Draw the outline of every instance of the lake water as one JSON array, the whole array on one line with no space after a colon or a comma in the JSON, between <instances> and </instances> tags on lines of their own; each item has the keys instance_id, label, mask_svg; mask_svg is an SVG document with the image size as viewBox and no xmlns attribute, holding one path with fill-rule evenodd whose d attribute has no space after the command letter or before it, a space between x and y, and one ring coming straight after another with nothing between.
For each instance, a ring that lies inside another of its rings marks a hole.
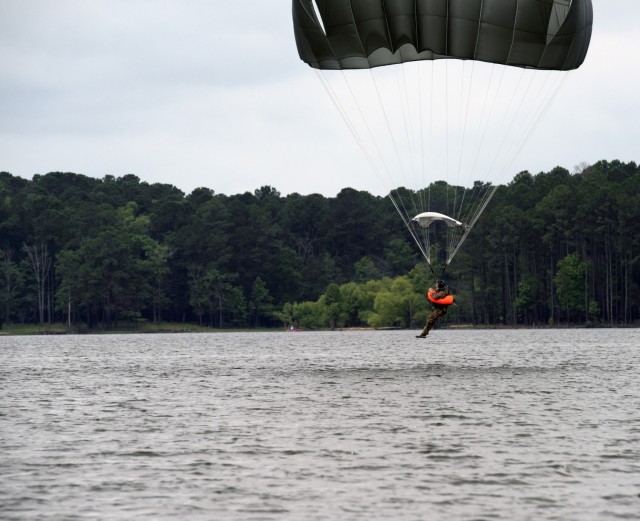
<instances>
[{"instance_id":1,"label":"lake water","mask_svg":"<svg viewBox=\"0 0 640 521\"><path fill-rule=\"evenodd\" d=\"M413 331L193 334L36 337L0 337L0 518L4 520L144 519L165 520L579 520L640 519L640 329L598 330L435 330L424 340L417 340Z\"/></svg>"}]
</instances>

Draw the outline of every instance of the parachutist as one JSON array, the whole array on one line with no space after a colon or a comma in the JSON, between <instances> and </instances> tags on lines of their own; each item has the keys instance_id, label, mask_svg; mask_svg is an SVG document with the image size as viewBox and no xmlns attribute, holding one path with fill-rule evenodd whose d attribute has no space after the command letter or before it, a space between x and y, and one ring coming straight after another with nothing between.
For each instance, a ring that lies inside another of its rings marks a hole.
<instances>
[{"instance_id":1,"label":"parachutist","mask_svg":"<svg viewBox=\"0 0 640 521\"><path fill-rule=\"evenodd\" d=\"M436 289L430 288L427 294L428 299L432 302L434 309L428 317L425 326L420 334L416 338L425 338L434 326L438 319L447 314L448 306L452 304L454 300L443 280L438 280L436 283Z\"/></svg>"}]
</instances>

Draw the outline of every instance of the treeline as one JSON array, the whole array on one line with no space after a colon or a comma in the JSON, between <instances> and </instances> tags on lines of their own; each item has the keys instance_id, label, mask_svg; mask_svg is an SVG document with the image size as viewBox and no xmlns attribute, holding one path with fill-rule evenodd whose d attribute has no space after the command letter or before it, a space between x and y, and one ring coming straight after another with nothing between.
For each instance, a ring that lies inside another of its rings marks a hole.
<instances>
[{"instance_id":1,"label":"treeline","mask_svg":"<svg viewBox=\"0 0 640 521\"><path fill-rule=\"evenodd\" d=\"M264 186L251 193L227 196L202 187L187 195L170 184L146 184L133 175L96 179L72 173L37 174L31 181L0 172L0 321L7 323L67 323L73 326L120 327L146 321L192 322L213 327L277 327L293 324L303 327L396 326L421 326L428 307L423 294L433 279L389 200L347 187L331 199L318 194L282 196L274 187ZM535 175L522 171L511 183L500 188L448 270L447 280L458 301L447 317L448 323L541 325L563 323L632 324L640 316L640 171L635 163L601 162L572 174L562 168Z\"/></svg>"}]
</instances>

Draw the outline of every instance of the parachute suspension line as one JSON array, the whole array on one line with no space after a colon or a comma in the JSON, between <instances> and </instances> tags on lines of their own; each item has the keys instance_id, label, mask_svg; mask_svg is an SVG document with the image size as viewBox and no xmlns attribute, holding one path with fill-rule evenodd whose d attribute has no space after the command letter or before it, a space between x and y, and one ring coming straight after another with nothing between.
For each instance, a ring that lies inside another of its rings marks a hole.
<instances>
[{"instance_id":1,"label":"parachute suspension line","mask_svg":"<svg viewBox=\"0 0 640 521\"><path fill-rule=\"evenodd\" d=\"M411 131L413 127L411 115L410 98L407 86L405 64L403 63L400 68L402 72L402 77L398 74L396 75L399 94L399 99L403 101L402 108L403 121L405 129L405 133L410 158L409 171L412 173L411 178L416 179L415 173L417 169L414 151L413 141L411 138ZM414 215L420 212L421 205L417 204L414 198L414 193L408 185L413 210L412 212ZM402 85L399 84L402 79Z\"/></svg>"},{"instance_id":2,"label":"parachute suspension line","mask_svg":"<svg viewBox=\"0 0 640 521\"><path fill-rule=\"evenodd\" d=\"M462 115L463 99L465 76L465 67L466 61L462 61L461 83L455 81L456 85L461 85L459 89L459 100L457 104L457 115L458 119L457 124L457 128L461 128L462 124ZM448 192L452 192L452 202L451 207L447 209L447 214L457 219L459 215L457 211L457 195L458 177L459 171L457 171L455 177L455 183L447 187ZM446 232L447 243L446 246L446 255L448 255L452 248L453 240L456 234L455 230L448 226L447 225ZM459 151L459 162L461 157L463 139L458 141Z\"/></svg>"},{"instance_id":3,"label":"parachute suspension line","mask_svg":"<svg viewBox=\"0 0 640 521\"><path fill-rule=\"evenodd\" d=\"M495 155L490 168L489 171L493 171L493 168L501 154L508 137L511 132L513 125L521 111L522 108L525 104L525 100L530 89L533 80L533 76L526 87L523 94L520 97L520 101L515 111L508 110L508 112L512 114L510 121L506 130L503 135L502 140ZM516 91L515 91L509 103L509 109L510 109L523 77L526 69L522 69L521 74ZM503 167L502 172L507 167Z\"/></svg>"},{"instance_id":4,"label":"parachute suspension line","mask_svg":"<svg viewBox=\"0 0 640 521\"><path fill-rule=\"evenodd\" d=\"M336 109L339 113L348 129L350 130L354 138L359 145L374 170L375 168L364 145L361 140L359 134L358 134L352 121L347 112L339 101L338 97L333 88L323 75L319 69L313 69L324 88L327 94L333 103Z\"/></svg>"},{"instance_id":5,"label":"parachute suspension line","mask_svg":"<svg viewBox=\"0 0 640 521\"><path fill-rule=\"evenodd\" d=\"M392 186L392 176L381 151L381 148L374 135L362 109L361 105L358 101L358 97L354 93L351 84L345 75L344 69L341 69L342 76L344 81L347 86L350 95L358 111L360 118L366 129L373 148L376 150L378 158L382 164L386 177L387 186ZM378 88L372 69L369 69L369 73L373 81L376 91L379 103L384 113L387 124L389 130L389 125L388 118L379 94ZM349 8L354 25L356 21L351 1L349 0ZM381 181L380 171L369 161L374 172ZM397 149L393 134L389 131L395 149ZM361 50L366 56L366 51L361 42L360 45ZM385 13L385 21L387 25L387 30L389 32L388 21ZM365 152L365 157L370 158L370 154ZM362 143L362 139L357 139L358 143Z\"/></svg>"},{"instance_id":6,"label":"parachute suspension line","mask_svg":"<svg viewBox=\"0 0 640 521\"><path fill-rule=\"evenodd\" d=\"M535 89L540 95L535 102L529 105L529 112L527 116L527 122L520 127L521 134L518 138L510 155L507 164L507 168L510 168L513 162L518 156L520 152L528 141L533 132L549 108L553 99L564 84L571 73L570 71L559 74L554 74L549 70L540 89ZM546 87L551 76L555 77L550 87Z\"/></svg>"},{"instance_id":7,"label":"parachute suspension line","mask_svg":"<svg viewBox=\"0 0 640 521\"><path fill-rule=\"evenodd\" d=\"M394 135L387 111L385 109L378 84L371 68L369 71L374 85L377 99L381 111L384 117L386 128L392 143L399 169L403 175L405 174L402 161L397 142ZM405 207L401 197L398 194L399 203L392 198L392 201L406 226L410 227L409 214ZM414 240L417 240L413 232ZM400 208L402 205L402 211Z\"/></svg>"},{"instance_id":8,"label":"parachute suspension line","mask_svg":"<svg viewBox=\"0 0 640 521\"><path fill-rule=\"evenodd\" d=\"M427 261L430 262L428 247L426 252L415 232L411 224L411 211L408 211L402 198L396 189L392 190L389 194L395 207L405 224L409 229L412 236L420 248ZM378 83L371 69L370 74L374 85L378 103L383 114L387 130L393 146L399 169L405 178L405 171L399 149L390 121L389 116L382 100ZM404 106L404 103L401 103L406 132L408 137L408 129ZM411 194L411 201L415 210L416 205ZM398 80L396 84L400 93L402 93ZM397 195L397 200L393 197L394 190ZM402 100L402 95L398 97Z\"/></svg>"},{"instance_id":9,"label":"parachute suspension line","mask_svg":"<svg viewBox=\"0 0 640 521\"><path fill-rule=\"evenodd\" d=\"M509 129L507 134L510 140L503 154L503 166L498 169L506 172L524 145L526 140L521 137L529 135L528 128L535 119L537 114L541 110L540 103L543 103L546 98L545 89L549 74L544 74L545 80L542 85L536 85L532 90L531 87L535 81L533 77L526 91L533 90L534 96L526 99L529 101L523 111L521 105L518 109L519 113L523 116L519 118L519 124L513 130ZM501 151L506 143L506 136L504 141L501 145ZM522 97L526 97L526 93ZM543 77L539 74L538 77Z\"/></svg>"},{"instance_id":10,"label":"parachute suspension line","mask_svg":"<svg viewBox=\"0 0 640 521\"><path fill-rule=\"evenodd\" d=\"M400 68L395 69L402 71L402 76L398 73L396 76L398 90L400 94L399 98L401 101L402 112L405 134L407 142L409 155L409 169L413 171L415 162L412 141L410 137L411 117L411 111L409 107L409 93L408 95L406 76L405 65L403 62Z\"/></svg>"},{"instance_id":11,"label":"parachute suspension line","mask_svg":"<svg viewBox=\"0 0 640 521\"><path fill-rule=\"evenodd\" d=\"M508 134L506 132L502 135L502 130L506 123L508 114L515 114L511 109L512 106L524 74L525 69L522 69L516 86L512 93L505 111L498 127L497 136L503 136L499 147L494 156L491 164L487 172L493 171L493 167L497 159L500 154L505 140ZM511 121L508 125L509 129L515 119L515 116L512 116Z\"/></svg>"},{"instance_id":12,"label":"parachute suspension line","mask_svg":"<svg viewBox=\"0 0 640 521\"><path fill-rule=\"evenodd\" d=\"M425 248L419 237L416 232L415 228L411 225L411 221L409 219L408 214L405 214L396 200L393 195L394 194L390 192L389 197L402 219L410 234L414 240L428 264L431 265L430 257L430 253L428 247ZM425 232L428 233L428 230Z\"/></svg>"},{"instance_id":13,"label":"parachute suspension line","mask_svg":"<svg viewBox=\"0 0 640 521\"><path fill-rule=\"evenodd\" d=\"M513 111L512 106L520 85L525 69L522 69L516 87L513 91L503 115L497 128L497 135L503 137L500 146L495 153L490 166L485 177L489 178L489 174L494 171L494 166L502 150L509 131L504 131L505 126L509 129L511 128L519 110ZM474 208L474 214L479 216L478 212L482 213L497 186L491 190L487 190L486 185L484 190L480 187L474 191L470 207ZM503 67L499 83L492 103L491 112L492 114L497 99L501 98L502 86L504 82L504 75L507 67ZM507 116L511 113L511 118L509 123L507 123ZM525 97L521 97L520 106L522 105ZM485 133L488 128L488 121L484 131ZM483 141L486 134L483 133Z\"/></svg>"},{"instance_id":14,"label":"parachute suspension line","mask_svg":"<svg viewBox=\"0 0 640 521\"><path fill-rule=\"evenodd\" d=\"M465 109L463 127L462 137L460 149L460 155L458 165L457 178L456 184L459 184L459 179L462 168L462 158L464 153L466 137L467 133L467 127L471 94L474 77L475 66L475 62L472 62L471 74L467 91ZM460 212L458 215L462 214L461 213L462 206L460 206ZM468 181L471 174L470 173L467 180ZM462 98L462 92L461 94L461 100Z\"/></svg>"},{"instance_id":15,"label":"parachute suspension line","mask_svg":"<svg viewBox=\"0 0 640 521\"><path fill-rule=\"evenodd\" d=\"M502 153L507 137L511 136L513 126L521 113L527 99L527 95L534 81L528 83L521 96L516 110L512 110L516 94L521 90L520 86L525 71L522 69L517 88L509 102L508 109L498 128L506 129L503 133L503 138L492 162L489 172L492 172L498 158ZM448 262L453 258L497 190L498 186L477 185L473 191L472 218L466 222L467 226L464 232L456 231L462 235L456 246L451 252ZM532 116L526 116L527 123L520 125L519 129L512 133L517 136L517 146L507 153L502 170L506 172L532 132L532 126L529 122ZM543 95L542 99L528 105L530 113L534 112L533 120L537 123L544 108L548 95ZM507 123L506 117L509 113L513 115ZM536 89L537 93L545 92L545 89ZM525 134L522 138L519 134L523 130ZM500 88L497 93L501 92Z\"/></svg>"},{"instance_id":16,"label":"parachute suspension line","mask_svg":"<svg viewBox=\"0 0 640 521\"><path fill-rule=\"evenodd\" d=\"M420 240L417 235L415 228L411 224L412 220L411 213L406 207L401 195L397 190L390 190L389 196L404 223L409 229L412 236L422 251L423 249ZM423 254L429 263L430 262L428 242L429 240L428 229L426 229L421 232L423 235L423 239L426 245L426 255L424 251ZM395 192L397 200L393 197Z\"/></svg>"},{"instance_id":17,"label":"parachute suspension line","mask_svg":"<svg viewBox=\"0 0 640 521\"><path fill-rule=\"evenodd\" d=\"M382 176L379 170L376 166L353 122L348 113L339 101L335 91L327 80L320 73L318 69L314 68L316 75L320 80L329 96L358 144L363 154L379 180L382 180ZM341 68L342 77L360 114L360 118L367 129L371 140L375 145L375 140L368 124L364 117L361 109L356 97L353 92L350 84L344 74L344 70ZM327 33L316 0L312 2L316 17L320 24L323 33L326 37ZM377 151L382 164L388 178L390 178L389 171L377 145L373 147ZM355 22L350 0L349 1L353 21ZM333 54L335 51L329 43ZM361 47L363 52L365 51L364 47Z\"/></svg>"},{"instance_id":18,"label":"parachute suspension line","mask_svg":"<svg viewBox=\"0 0 640 521\"><path fill-rule=\"evenodd\" d=\"M490 184L474 183L473 188L464 190L460 207L459 220L466 224L466 228L453 228L452 233L452 245L448 257L450 261L463 243L471 229L486 207L497 187ZM497 89L494 85L494 67L492 67L489 82L484 97L482 108L482 116L479 121L478 126L482 136L475 151L473 166L469 172L467 183L468 185L475 170L481 149L487 135L490 123L490 117L485 119L491 87L495 89L491 105L490 114L494 113L497 100L503 98L502 89L505 71L503 69L499 79ZM505 117L498 128L505 127ZM461 213L464 208L464 215Z\"/></svg>"},{"instance_id":19,"label":"parachute suspension line","mask_svg":"<svg viewBox=\"0 0 640 521\"><path fill-rule=\"evenodd\" d=\"M414 160L414 147L410 145L411 155L412 179L422 181L418 183L420 187L424 187L425 171L424 130L424 126L422 88L422 62L418 61L415 65L417 70L417 98L418 102L417 113L418 128L420 141L415 146L415 153L419 154L420 162ZM426 211L424 190L417 188L414 192L413 185L408 186L409 192L413 206L413 215ZM419 229L416 231L414 227L412 235L415 241L417 232L421 235L421 241L416 241L427 262L430 267L430 235L428 229ZM413 128L411 121L411 114L416 112L409 102L410 98L407 86L406 70L403 63L403 72L404 90L407 102L407 112L409 116L409 125ZM412 133L407 127L405 118L405 130L407 134L407 139L410 144L414 141L410 138ZM411 216L407 214L408 220ZM417 205L414 199L417 198Z\"/></svg>"},{"instance_id":20,"label":"parachute suspension line","mask_svg":"<svg viewBox=\"0 0 640 521\"><path fill-rule=\"evenodd\" d=\"M434 110L434 99L435 77L435 69L434 71L435 64L431 61L431 80L430 103L430 121L429 144L429 158L430 160L434 153L434 116L433 118ZM428 207L431 208L431 184L428 191Z\"/></svg>"},{"instance_id":21,"label":"parachute suspension line","mask_svg":"<svg viewBox=\"0 0 640 521\"><path fill-rule=\"evenodd\" d=\"M525 100L530 101L527 105L529 110L523 123L515 133L524 135L517 135L517 142L514 148L508 153L504 168L505 172L510 167L520 151L532 133L534 128L540 120L543 114L549 107L550 101L569 75L565 74L559 75L560 81L555 84L552 89L545 88L549 80L549 75L546 76L542 86L534 89L539 97L535 100L531 101L527 96L534 82L530 81L526 87L516 110L511 111L514 115L508 126L496 158L502 149L507 136L511 135L512 127L525 105ZM497 190L498 185L490 187L480 200L475 216L468 224L468 226L456 247L452 252L449 258L449 263L460 247ZM508 105L511 109L512 102Z\"/></svg>"},{"instance_id":22,"label":"parachute suspension line","mask_svg":"<svg viewBox=\"0 0 640 521\"><path fill-rule=\"evenodd\" d=\"M411 213L407 208L401 194L396 190L392 193L393 203L434 275L431 254L431 227L423 228L414 226L412 220L413 215L430 209L429 201L425 199L425 189L413 190L415 182L419 178L416 174L422 171L422 182L421 187L425 187L425 172L428 167L424 155L424 110L422 80L420 76L421 70L420 65L417 69L418 77L418 90L417 94L418 106L418 118L420 142L419 148L413 141L415 124L415 114L413 120L410 99L415 100L415 92L409 92L407 79L408 67L403 64L402 69L402 77L397 71L397 99L403 100L402 108L403 124L411 161L408 171L413 172L414 182L410 182L406 194L409 198L412 206ZM428 134L430 147L433 123L433 87L430 91L431 101L429 119L431 128ZM421 151L421 168L414 158L417 151ZM430 189L426 189L426 197L430 198ZM431 81L433 86L433 69L432 65L431 72ZM412 105L415 110L416 103ZM417 201L413 198L417 197Z\"/></svg>"},{"instance_id":23,"label":"parachute suspension line","mask_svg":"<svg viewBox=\"0 0 640 521\"><path fill-rule=\"evenodd\" d=\"M478 131L481 132L481 137L478 143L471 168L467 180L467 185L471 180L471 176L473 172L475 172L480 153L484 143L489 125L489 120L488 116L484 124L487 105L491 91L496 64L492 64L490 76L485 93L481 114L478 124ZM496 93L492 100L489 113L493 112L504 77L505 68L503 68L498 81L498 85L496 89Z\"/></svg>"},{"instance_id":24,"label":"parachute suspension line","mask_svg":"<svg viewBox=\"0 0 640 521\"><path fill-rule=\"evenodd\" d=\"M514 112L510 110L516 93L518 92L520 84L524 75L524 68L523 68L515 90L512 95L509 102L508 107L498 128L499 130L503 128L505 123L507 114L511 113L512 115L499 147L492 161L489 172L493 171L497 160L501 153L507 138L516 119L521 109L532 82L530 82L526 89L524 94L520 98L518 109ZM489 191L487 191L480 201L473 224L484 210L497 189L496 185ZM509 62L515 41L515 29L513 30L510 48L505 63L506 66ZM519 0L517 0L514 18L514 29L516 25L519 11ZM472 227L470 222L461 242L463 242ZM507 161L507 165L511 164L515 158L515 154L510 154L510 160ZM507 166L505 166L503 171L506 171ZM500 86L502 83L502 76L501 81Z\"/></svg>"},{"instance_id":25,"label":"parachute suspension line","mask_svg":"<svg viewBox=\"0 0 640 521\"><path fill-rule=\"evenodd\" d=\"M435 76L434 63L431 59L429 62L430 81L429 96L429 115L428 119L429 123L429 130L427 134L428 139L427 146L427 158L430 164L433 164L431 160L434 155L434 104ZM431 207L432 184L426 185L426 179L423 179L422 187L426 187L426 202L425 209L430 209ZM430 252L431 244L431 235L427 229L427 235L426 246ZM432 174L427 177L432 178Z\"/></svg>"},{"instance_id":26,"label":"parachute suspension line","mask_svg":"<svg viewBox=\"0 0 640 521\"><path fill-rule=\"evenodd\" d=\"M494 185L488 193L487 197L485 197L482 205L479 209L475 214L472 220L468 225L458 243L455 248L448 257L447 264L449 264L464 242L472 229L475 225L480 216L497 190L499 185Z\"/></svg>"},{"instance_id":27,"label":"parachute suspension line","mask_svg":"<svg viewBox=\"0 0 640 521\"><path fill-rule=\"evenodd\" d=\"M495 64L492 64L488 81L486 83L486 89L484 93L482 106L477 131L480 135L473 157L473 161L466 181L465 186L469 185L472 180L472 176L476 170L481 151L487 136L490 122L490 117L486 116L487 112L491 114L495 112L495 108L497 101L500 97L506 68L504 66L500 75L498 75L497 86L494 86L495 68ZM473 188L464 191L460 207L467 209L459 220L467 224L477 213L477 209L482 207L482 196L489 190L487 184L478 185L474 184ZM467 197L470 201L465 204ZM458 233L462 233L458 229Z\"/></svg>"},{"instance_id":28,"label":"parachute suspension line","mask_svg":"<svg viewBox=\"0 0 640 521\"><path fill-rule=\"evenodd\" d=\"M497 185L490 188L485 185L474 186L472 190L469 215L472 216L470 221L466 223L467 226L456 246L449 256L449 263L458 250L477 220L484 210L497 189ZM507 136L516 118L518 110L512 117L499 149L493 159L489 172L493 171L493 167L503 147ZM470 175L474 170L482 144L484 141L489 124L488 120L482 133L482 138L478 146L472 169L471 168ZM502 72L496 95L493 100L492 107L494 107L502 86L506 66ZM505 65L508 64L515 41L515 30L513 30L509 52L506 59ZM519 0L517 0L514 16L514 28L516 24L519 11ZM503 128L505 124L506 116L510 111L507 109L498 128L499 130ZM486 106L486 95L483 107L483 117ZM509 109L513 102L513 95L508 104ZM490 80L487 90L487 96L491 85ZM480 9L482 14L483 4L482 2ZM522 76L522 74L517 84L519 86ZM476 51L477 49L478 39L476 39ZM493 69L492 67L491 81L493 77Z\"/></svg>"},{"instance_id":29,"label":"parachute suspension line","mask_svg":"<svg viewBox=\"0 0 640 521\"><path fill-rule=\"evenodd\" d=\"M427 185L427 158L431 156L431 137L433 133L433 102L434 80L433 61L429 60L426 64L421 61L417 61L417 96L418 104L419 144L416 148L420 151L420 164L415 169L414 186L410 186L412 197L417 194L418 206L414 205L417 214L430 210L431 187ZM425 258L430 266L431 237L430 228L421 230L422 243L419 248L426 253ZM427 63L430 67L429 71L429 78L426 78L426 69ZM429 103L425 98L425 92L429 93ZM430 87L426 91L424 87L430 83ZM429 121L429 128L425 124L425 120Z\"/></svg>"},{"instance_id":30,"label":"parachute suspension line","mask_svg":"<svg viewBox=\"0 0 640 521\"><path fill-rule=\"evenodd\" d=\"M328 80L314 67L316 74L355 140L373 171L380 180L383 176L372 157L348 112L340 102L338 96ZM357 97L354 93L351 85L341 69L342 78L357 109L361 120L365 127L375 150L382 165L387 178L388 186L392 186L390 171L380 151L381 150L368 123ZM404 212L391 193L389 193L390 199L430 267L430 253L428 245L428 230L425 230L427 248L425 248L411 225L410 216L401 200ZM392 142L401 171L404 172L396 141L390 125L388 116L381 98L379 88L372 70L370 68L369 72L374 85L378 102L383 112L388 132Z\"/></svg>"},{"instance_id":31,"label":"parachute suspension line","mask_svg":"<svg viewBox=\"0 0 640 521\"><path fill-rule=\"evenodd\" d=\"M347 111L340 102L339 99L331 85L322 74L317 69L313 69L326 91L329 97L338 111L362 152L374 173L381 179L382 176L363 141Z\"/></svg>"},{"instance_id":32,"label":"parachute suspension line","mask_svg":"<svg viewBox=\"0 0 640 521\"><path fill-rule=\"evenodd\" d=\"M448 188L449 184L449 108L448 95L449 91L448 84L448 60L445 59L445 122L445 179L447 187L446 194L446 207L449 212L449 192ZM448 17L448 2L447 4L447 19Z\"/></svg>"},{"instance_id":33,"label":"parachute suspension line","mask_svg":"<svg viewBox=\"0 0 640 521\"><path fill-rule=\"evenodd\" d=\"M456 245L451 251L448 260L449 263L464 241L493 196L498 186L483 185L477 184L473 188L469 205L470 210L468 215L469 219L458 219L464 221L468 225L463 232L459 229L455 230L455 238L461 236ZM511 129L522 108L526 94L530 88L530 84L525 91L525 96L522 96L517 110L511 110L517 89L514 92L509 102L508 107L498 127L499 131L498 135L503 135L503 138L500 146L492 161L489 173L493 171L493 167L504 147L504 143L511 132ZM504 69L492 105L492 108L501 91ZM508 113L512 114L510 121L506 124L507 118L506 117ZM483 130L483 141L488 127L488 123ZM518 88L522 80L523 69L518 82ZM505 126L507 130L502 134L501 133ZM486 95L485 97L485 108L486 106Z\"/></svg>"},{"instance_id":34,"label":"parachute suspension line","mask_svg":"<svg viewBox=\"0 0 640 521\"><path fill-rule=\"evenodd\" d=\"M348 111L344 107L331 84L321 73L315 70L324 87L362 151L372 170L379 178L383 177L381 172L364 141ZM364 126L382 165L387 178L387 182L392 182L388 167L380 151L377 141L358 100L349 81L342 72L343 79ZM410 213L406 208L399 194L395 198L392 190L389 195L393 204L427 262L430 263L430 254L428 248L424 247L415 229L411 224ZM387 115L384 109L375 77L373 79L379 103L384 113L387 129L396 149L396 154L400 160L399 154ZM425 233L428 238L428 229Z\"/></svg>"},{"instance_id":35,"label":"parachute suspension line","mask_svg":"<svg viewBox=\"0 0 640 521\"><path fill-rule=\"evenodd\" d=\"M514 115L507 127L504 138L497 155L494 159L494 163L499 155L507 138L511 136L513 126L516 120L520 120L519 115L524 113L525 117L513 132L516 138L512 140L514 144L505 156L504 166L499 169L505 172L509 169L549 107L551 100L567 79L569 73L555 74L551 70L546 76L534 75L530 77L545 78L541 86L534 86L534 81L528 82L524 93L520 97L520 102L516 111L511 111ZM474 209L469 213L475 215L471 220L459 219L469 225L463 233L460 228L454 229L457 234L463 235L449 257L448 262L453 258L471 230L497 190L498 186L491 186L483 185L472 191L477 195L481 195L472 205ZM533 90L538 96L533 100L528 97L528 93ZM550 77L554 78L551 88L547 87ZM527 107L528 110L522 111L523 107ZM509 108L514 104L510 103Z\"/></svg>"},{"instance_id":36,"label":"parachute suspension line","mask_svg":"<svg viewBox=\"0 0 640 521\"><path fill-rule=\"evenodd\" d=\"M474 76L475 68L475 62L472 62L470 74L467 87L465 88L466 75L464 72L466 61L463 61L463 80L462 87L460 91L460 112L462 133L460 143L460 147L458 165L456 176L456 185L454 188L454 193L453 216L458 220L464 222L462 214L464 198L467 189L462 184L462 199L458 205L458 186L460 186L460 177L462 169L462 159L464 155L469 111L469 107ZM451 252L462 232L459 227L447 227L448 243L447 251ZM466 101L465 98L465 91L466 93Z\"/></svg>"},{"instance_id":37,"label":"parachute suspension line","mask_svg":"<svg viewBox=\"0 0 640 521\"><path fill-rule=\"evenodd\" d=\"M421 211L426 211L429 207L429 197L430 191L426 182L426 176L427 160L430 155L430 141L431 127L427 132L425 137L425 120L429 121L432 126L432 112L428 116L424 115L426 110L432 111L432 105L427 105L424 94L426 90L433 96L433 85L428 89L423 88L423 80L425 64L421 61L417 62L418 68L418 88L417 92L419 107L420 147L421 166L420 171L420 176L416 178L419 180L417 189L419 194L420 206ZM433 70L431 70L431 81L433 81ZM425 87L428 82L424 81ZM432 60L427 62L432 64Z\"/></svg>"},{"instance_id":38,"label":"parachute suspension line","mask_svg":"<svg viewBox=\"0 0 640 521\"><path fill-rule=\"evenodd\" d=\"M424 191L419 188L425 187L425 154L424 131L423 104L422 87L422 61L417 62L418 74L417 76L418 80L418 98L419 108L418 113L419 117L420 139L420 156L421 160L420 177L420 184L418 190L418 195L421 209L425 209Z\"/></svg>"},{"instance_id":39,"label":"parachute suspension line","mask_svg":"<svg viewBox=\"0 0 640 521\"><path fill-rule=\"evenodd\" d=\"M404 170L402 167L402 163L401 158L396 140L389 119L389 115L385 109L384 104L381 97L379 87L374 75L372 69L369 69L369 72L372 79L376 94L378 103L383 114L386 126L387 131L391 140L398 164L402 173Z\"/></svg>"},{"instance_id":40,"label":"parachute suspension line","mask_svg":"<svg viewBox=\"0 0 640 521\"><path fill-rule=\"evenodd\" d=\"M389 186L391 186L392 175L383 154L382 154L380 145L373 132L363 109L355 93L354 92L351 84L344 72L344 70L341 70L342 77L347 88L354 105L357 109L360 120L366 129L372 148L376 151L378 159L386 176L386 180L381 180ZM381 178L378 168L374 167L373 170Z\"/></svg>"},{"instance_id":41,"label":"parachute suspension line","mask_svg":"<svg viewBox=\"0 0 640 521\"><path fill-rule=\"evenodd\" d=\"M477 163L478 157L486 131L487 126L485 126L481 141L479 141L474 160L468 174L466 183L462 183L463 189L462 199L460 203L460 217L458 220L466 224L469 216L467 211L463 217L462 210L467 193L466 187L471 181ZM489 79L483 100L481 115L478 121L478 131L479 131L484 117L491 84L492 84L494 68L492 65ZM478 24L474 49L472 72L472 76L469 88L471 91L471 84L473 80L473 74L480 36L481 23ZM457 250L465 239L472 226L467 225L466 234L459 239L458 244L458 248L454 248L451 252L447 262L443 269L443 275ZM484 9L484 0L481 0L479 15L479 20L482 20L482 16ZM461 232L456 228L456 236L460 236ZM469 91L467 103L471 96ZM462 153L459 161L462 161ZM472 191L476 190L474 185ZM468 113L468 103L467 104L467 115ZM466 120L465 122L465 130L466 128Z\"/></svg>"},{"instance_id":42,"label":"parachute suspension line","mask_svg":"<svg viewBox=\"0 0 640 521\"><path fill-rule=\"evenodd\" d=\"M358 132L358 128L349 112L340 101L340 97L336 93L331 83L321 73L316 70L318 76L328 94L353 136L374 173L380 178L384 177L371 153L370 147L365 144L362 133ZM428 244L429 237L428 230L424 230L424 243L422 242L417 230L412 226L410 213L397 191L395 197L392 190L389 196L399 215L428 263L431 262ZM387 183L391 184L391 176L387 165L380 151L381 147L379 146L362 108L352 88L351 84L342 72L343 79L354 105L357 109L359 117L376 152L387 178ZM400 156L387 114L384 108L375 77L373 77L373 83L376 88L377 99L383 111L387 125L387 130L396 150L396 155L401 166Z\"/></svg>"}]
</instances>

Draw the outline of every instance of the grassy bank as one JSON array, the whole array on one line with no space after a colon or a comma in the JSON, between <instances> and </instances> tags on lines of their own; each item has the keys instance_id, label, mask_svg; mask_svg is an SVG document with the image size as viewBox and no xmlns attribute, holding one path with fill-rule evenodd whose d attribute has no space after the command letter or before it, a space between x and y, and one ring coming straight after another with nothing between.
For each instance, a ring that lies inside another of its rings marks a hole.
<instances>
[{"instance_id":1,"label":"grassy bank","mask_svg":"<svg viewBox=\"0 0 640 521\"><path fill-rule=\"evenodd\" d=\"M141 323L133 325L120 325L108 328L99 325L93 328L89 328L85 325L77 327L59 323L53 324L47 324L42 326L36 325L4 324L0 331L0 335L53 335L76 334L133 334L156 333L186 333L207 332L240 331L237 329L223 329L203 327L198 325L186 323L174 323L165 322L157 324L145 323Z\"/></svg>"}]
</instances>

